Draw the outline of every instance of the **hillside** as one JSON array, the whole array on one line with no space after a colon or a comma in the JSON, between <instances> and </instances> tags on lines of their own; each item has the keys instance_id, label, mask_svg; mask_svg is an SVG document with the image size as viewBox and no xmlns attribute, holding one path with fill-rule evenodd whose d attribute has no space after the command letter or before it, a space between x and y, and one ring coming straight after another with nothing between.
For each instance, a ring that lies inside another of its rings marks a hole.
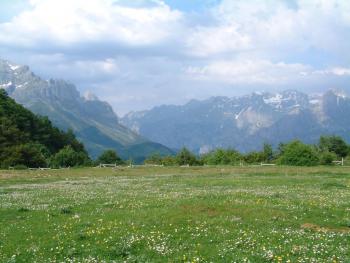
<instances>
[{"instance_id":1,"label":"hillside","mask_svg":"<svg viewBox=\"0 0 350 263\"><path fill-rule=\"evenodd\" d=\"M46 166L49 158L60 150L69 145L77 152L81 152L86 155L84 147L81 143L76 140L74 134L70 132L65 133L54 127L46 117L39 117L34 114L17 103L7 95L5 91L0 89L0 123L1 127L0 132L0 165L5 168L9 166L20 165L24 165L30 167Z\"/></svg>"},{"instance_id":2,"label":"hillside","mask_svg":"<svg viewBox=\"0 0 350 263\"><path fill-rule=\"evenodd\" d=\"M219 147L232 147L242 151L260 150L264 142L277 146L281 142L285 142L295 139L299 139L307 143L315 143L321 135L328 134L340 135L350 142L350 121L348 117L350 113L350 98L343 93L331 90L321 95L312 96L296 91L288 90L277 94L267 93L255 93L241 97L213 97L204 101L193 100L183 106L163 105L144 112L131 112L121 119L122 123L140 134L160 143L176 149L185 146L196 152L204 152Z\"/></svg>"},{"instance_id":3,"label":"hillside","mask_svg":"<svg viewBox=\"0 0 350 263\"><path fill-rule=\"evenodd\" d=\"M158 143L154 143L132 131L119 123L118 117L113 111L112 107L107 103L99 100L95 95L89 93L86 97L81 96L74 85L63 80L43 80L30 71L29 67L17 65L4 60L0 60L0 87L6 90L10 96L25 107L37 114L48 117L56 126L64 130L72 129L79 140L83 142L90 155L94 158L107 149L114 149L125 159L132 158L137 161L143 159L148 155L154 152L162 154L172 154L171 150L163 146Z\"/></svg>"}]
</instances>

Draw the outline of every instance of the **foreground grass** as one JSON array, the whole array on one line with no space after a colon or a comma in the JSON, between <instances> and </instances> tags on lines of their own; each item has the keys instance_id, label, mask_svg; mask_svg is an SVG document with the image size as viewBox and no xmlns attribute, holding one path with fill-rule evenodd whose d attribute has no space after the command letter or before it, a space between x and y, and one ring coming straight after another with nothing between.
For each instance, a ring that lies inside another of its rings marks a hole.
<instances>
[{"instance_id":1,"label":"foreground grass","mask_svg":"<svg viewBox=\"0 0 350 263\"><path fill-rule=\"evenodd\" d=\"M350 262L350 168L339 167L325 168L294 168L272 167L238 168L230 167L166 168L108 169L84 169L57 171L0 171L0 262Z\"/></svg>"}]
</instances>

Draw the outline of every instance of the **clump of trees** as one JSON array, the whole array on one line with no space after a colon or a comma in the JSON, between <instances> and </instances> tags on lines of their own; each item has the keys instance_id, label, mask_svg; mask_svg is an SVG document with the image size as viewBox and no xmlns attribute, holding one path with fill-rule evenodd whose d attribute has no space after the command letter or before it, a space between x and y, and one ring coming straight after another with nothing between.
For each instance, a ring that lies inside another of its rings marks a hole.
<instances>
[{"instance_id":1,"label":"clump of trees","mask_svg":"<svg viewBox=\"0 0 350 263\"><path fill-rule=\"evenodd\" d=\"M203 155L202 157L201 155L201 161L203 164L212 165L237 165L241 162L242 158L242 153L241 155L238 151L231 149L226 149L228 150L222 149L218 149L216 150L211 152Z\"/></svg>"},{"instance_id":2,"label":"clump of trees","mask_svg":"<svg viewBox=\"0 0 350 263\"><path fill-rule=\"evenodd\" d=\"M53 126L47 117L41 117L34 114L10 98L4 90L0 89L0 164L1 168L18 167L38 167L59 166L63 167L81 165L86 165L91 161L85 149L83 144L76 139L72 131L64 132Z\"/></svg>"},{"instance_id":3,"label":"clump of trees","mask_svg":"<svg viewBox=\"0 0 350 263\"><path fill-rule=\"evenodd\" d=\"M189 166L200 165L202 164L200 159L186 148L182 148L175 156L162 156L158 153L156 153L152 155L143 162L146 164L158 165L171 166L176 166L174 165L180 166L191 165Z\"/></svg>"},{"instance_id":4,"label":"clump of trees","mask_svg":"<svg viewBox=\"0 0 350 263\"><path fill-rule=\"evenodd\" d=\"M59 168L60 167L66 167L83 166L87 166L91 165L91 161L87 154L85 152L81 151L76 151L71 145L67 145L62 149L50 158L49 162L51 167Z\"/></svg>"},{"instance_id":5,"label":"clump of trees","mask_svg":"<svg viewBox=\"0 0 350 263\"><path fill-rule=\"evenodd\" d=\"M300 141L293 141L280 147L280 155L277 160L277 163L284 165L307 166L313 166L318 164L319 163L319 159L318 154L315 148L315 147L308 145L305 144Z\"/></svg>"},{"instance_id":6,"label":"clump of trees","mask_svg":"<svg viewBox=\"0 0 350 263\"><path fill-rule=\"evenodd\" d=\"M206 154L198 156L195 155L185 148L179 151L176 156L161 156L157 154L151 156L145 160L145 164L152 164L169 166L180 165L248 165L265 163L266 164L273 164L297 166L333 165L335 160L340 160L348 156L350 152L349 147L345 141L340 136L321 136L317 145L309 145L297 140L292 141L288 143L281 143L275 151L270 144L264 144L262 151L254 151L246 153L241 153L233 149L217 149Z\"/></svg>"},{"instance_id":7,"label":"clump of trees","mask_svg":"<svg viewBox=\"0 0 350 263\"><path fill-rule=\"evenodd\" d=\"M124 161L120 158L116 152L116 151L110 149L105 151L96 159L95 163L96 165L101 164L112 164L121 165L125 164L125 161Z\"/></svg>"}]
</instances>

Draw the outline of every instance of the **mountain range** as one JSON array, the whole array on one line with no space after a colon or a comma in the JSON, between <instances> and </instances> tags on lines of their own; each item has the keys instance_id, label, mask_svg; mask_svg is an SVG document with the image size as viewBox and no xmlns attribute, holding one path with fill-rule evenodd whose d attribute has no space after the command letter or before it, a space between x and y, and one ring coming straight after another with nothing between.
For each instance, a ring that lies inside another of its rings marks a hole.
<instances>
[{"instance_id":1,"label":"mountain range","mask_svg":"<svg viewBox=\"0 0 350 263\"><path fill-rule=\"evenodd\" d=\"M72 129L79 140L83 142L91 157L95 158L102 152L107 149L114 149L125 159L131 158L137 161L141 161L147 156L155 152L164 155L173 154L172 150L158 143L153 142L123 126L120 122L118 117L114 112L111 106L106 102L101 101L94 95L89 93L82 97L76 87L72 84L64 80L44 80L32 72L28 66L17 65L5 60L0 60L0 87L6 90L9 95L26 108L39 115L47 116L53 123L56 126L63 130Z\"/></svg>"},{"instance_id":2,"label":"mountain range","mask_svg":"<svg viewBox=\"0 0 350 263\"><path fill-rule=\"evenodd\" d=\"M178 106L170 105L159 106L149 110L137 112L130 112L121 119L121 123L143 136L172 148L178 149L184 146L198 153L204 153L218 147L233 148L244 152L261 149L264 143L270 143L275 147L281 142L285 142L295 139L299 139L307 143L316 143L321 135L338 135L350 142L350 98L343 92L332 90L316 95L308 95L295 90L287 90L279 93L257 92L245 96L229 98L225 97L213 97L206 100L192 100L186 104Z\"/></svg>"}]
</instances>

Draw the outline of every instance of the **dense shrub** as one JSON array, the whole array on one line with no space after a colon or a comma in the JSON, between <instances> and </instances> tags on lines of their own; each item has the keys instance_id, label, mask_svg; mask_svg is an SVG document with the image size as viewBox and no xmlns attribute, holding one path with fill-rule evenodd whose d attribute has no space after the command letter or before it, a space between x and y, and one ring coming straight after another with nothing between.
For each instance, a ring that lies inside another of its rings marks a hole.
<instances>
[{"instance_id":1,"label":"dense shrub","mask_svg":"<svg viewBox=\"0 0 350 263\"><path fill-rule=\"evenodd\" d=\"M244 157L244 161L249 164L255 164L263 162L265 159L264 153L263 152L259 152L254 151L247 153Z\"/></svg>"},{"instance_id":2,"label":"dense shrub","mask_svg":"<svg viewBox=\"0 0 350 263\"><path fill-rule=\"evenodd\" d=\"M166 156L162 158L162 164L165 166L173 166L177 165L177 162L175 157L173 156Z\"/></svg>"},{"instance_id":3,"label":"dense shrub","mask_svg":"<svg viewBox=\"0 0 350 263\"><path fill-rule=\"evenodd\" d=\"M198 165L199 163L199 162L194 154L190 152L187 148L183 148L176 156L175 158L176 164L181 165Z\"/></svg>"},{"instance_id":4,"label":"dense shrub","mask_svg":"<svg viewBox=\"0 0 350 263\"><path fill-rule=\"evenodd\" d=\"M146 164L158 165L162 165L163 163L164 156L163 158L159 153L154 153L156 154L153 154L147 158L144 162Z\"/></svg>"},{"instance_id":5,"label":"dense shrub","mask_svg":"<svg viewBox=\"0 0 350 263\"><path fill-rule=\"evenodd\" d=\"M211 165L235 165L239 164L242 158L242 155L237 151L229 149L227 150L222 149L218 149L202 156L202 161L204 164Z\"/></svg>"},{"instance_id":6,"label":"dense shrub","mask_svg":"<svg viewBox=\"0 0 350 263\"><path fill-rule=\"evenodd\" d=\"M41 167L47 167L47 162L44 153L41 151L46 148L39 144L27 143L29 144L24 144L8 147L3 150L1 158L2 162L2 168L7 168L11 166L17 166L21 165L34 168Z\"/></svg>"},{"instance_id":7,"label":"dense shrub","mask_svg":"<svg viewBox=\"0 0 350 263\"><path fill-rule=\"evenodd\" d=\"M294 141L285 145L284 144L282 153L278 161L279 163L284 165L303 166L311 166L319 164L319 159L318 155L316 151L312 146L301 143L303 142L298 141Z\"/></svg>"},{"instance_id":8,"label":"dense shrub","mask_svg":"<svg viewBox=\"0 0 350 263\"><path fill-rule=\"evenodd\" d=\"M90 160L86 153L82 152L78 152L74 150L72 146L68 145L69 146L66 146L57 153L51 158L50 165L52 167L66 167L83 166L90 165Z\"/></svg>"},{"instance_id":9,"label":"dense shrub","mask_svg":"<svg viewBox=\"0 0 350 263\"><path fill-rule=\"evenodd\" d=\"M125 163L118 155L114 150L106 150L97 158L96 163L98 164L102 163L107 164L116 164L118 165L125 164Z\"/></svg>"},{"instance_id":10,"label":"dense shrub","mask_svg":"<svg viewBox=\"0 0 350 263\"><path fill-rule=\"evenodd\" d=\"M329 152L321 152L320 155L320 164L323 165L331 165L335 164L332 162L335 161L337 159L337 155L335 153Z\"/></svg>"},{"instance_id":11,"label":"dense shrub","mask_svg":"<svg viewBox=\"0 0 350 263\"><path fill-rule=\"evenodd\" d=\"M340 137L338 136L321 136L319 142L318 146L321 151L324 152L328 152L336 154L339 157L343 157L347 156L349 152L349 148L345 141Z\"/></svg>"},{"instance_id":12,"label":"dense shrub","mask_svg":"<svg viewBox=\"0 0 350 263\"><path fill-rule=\"evenodd\" d=\"M272 146L270 144L264 143L263 150L263 159L264 159L263 161L267 163L271 162L274 158L274 154Z\"/></svg>"}]
</instances>

